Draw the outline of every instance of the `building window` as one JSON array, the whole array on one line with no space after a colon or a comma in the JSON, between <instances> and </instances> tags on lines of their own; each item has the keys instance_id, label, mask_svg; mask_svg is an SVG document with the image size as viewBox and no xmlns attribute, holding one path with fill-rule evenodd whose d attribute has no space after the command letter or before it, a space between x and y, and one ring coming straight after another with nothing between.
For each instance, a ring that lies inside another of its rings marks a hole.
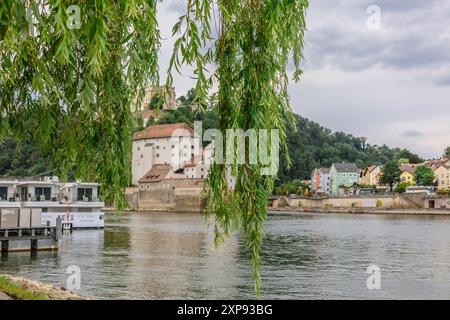
<instances>
[{"instance_id":1,"label":"building window","mask_svg":"<svg viewBox=\"0 0 450 320\"><path fill-rule=\"evenodd\" d=\"M156 157L159 158L159 154L156 154Z\"/></svg>"},{"instance_id":2,"label":"building window","mask_svg":"<svg viewBox=\"0 0 450 320\"><path fill-rule=\"evenodd\" d=\"M159 149L161 147L158 145L157 144L156 149Z\"/></svg>"},{"instance_id":3,"label":"building window","mask_svg":"<svg viewBox=\"0 0 450 320\"><path fill-rule=\"evenodd\" d=\"M141 159L143 159L143 155L141 153Z\"/></svg>"},{"instance_id":4,"label":"building window","mask_svg":"<svg viewBox=\"0 0 450 320\"><path fill-rule=\"evenodd\" d=\"M140 147L138 147L137 150L140 151Z\"/></svg>"},{"instance_id":5,"label":"building window","mask_svg":"<svg viewBox=\"0 0 450 320\"><path fill-rule=\"evenodd\" d=\"M36 200L41 201L39 200L44 200L49 201L51 198L51 188L49 187L37 187L36 186L35 191Z\"/></svg>"}]
</instances>

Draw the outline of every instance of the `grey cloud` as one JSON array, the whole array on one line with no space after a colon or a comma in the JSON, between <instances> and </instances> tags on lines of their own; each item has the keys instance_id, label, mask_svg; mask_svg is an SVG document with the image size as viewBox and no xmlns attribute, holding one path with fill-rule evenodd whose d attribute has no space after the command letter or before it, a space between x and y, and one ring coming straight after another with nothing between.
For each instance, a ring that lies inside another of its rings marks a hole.
<instances>
[{"instance_id":1,"label":"grey cloud","mask_svg":"<svg viewBox=\"0 0 450 320\"><path fill-rule=\"evenodd\" d=\"M368 69L377 66L390 69L408 69L425 70L450 61L450 5L450 1L429 1L409 0L400 1L385 0L381 1L367 1L357 4L347 1L340 1L338 6L331 4L330 1L312 2L310 10L315 10L308 17L307 22L309 27L305 37L306 41L306 60L304 64L305 70L312 69L318 69L327 65L353 72ZM382 30L368 30L365 25L367 17L365 10L370 3L380 6L382 10ZM442 84L447 82L440 80L432 80L432 83ZM317 13L319 6L321 10Z\"/></svg>"},{"instance_id":2,"label":"grey cloud","mask_svg":"<svg viewBox=\"0 0 450 320\"><path fill-rule=\"evenodd\" d=\"M434 78L433 83L438 86L450 86L450 72L449 74L441 76L438 76Z\"/></svg>"},{"instance_id":3,"label":"grey cloud","mask_svg":"<svg viewBox=\"0 0 450 320\"><path fill-rule=\"evenodd\" d=\"M403 132L401 134L402 137L413 138L420 137L424 135L424 133L420 131L412 129L408 130L406 130Z\"/></svg>"}]
</instances>

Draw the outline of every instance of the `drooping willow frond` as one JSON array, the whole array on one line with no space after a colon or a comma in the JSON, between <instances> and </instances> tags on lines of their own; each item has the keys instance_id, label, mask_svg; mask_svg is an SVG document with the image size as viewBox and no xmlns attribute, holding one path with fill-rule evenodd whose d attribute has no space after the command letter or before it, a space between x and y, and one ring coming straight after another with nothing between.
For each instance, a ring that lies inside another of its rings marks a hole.
<instances>
[{"instance_id":1,"label":"drooping willow frond","mask_svg":"<svg viewBox=\"0 0 450 320\"><path fill-rule=\"evenodd\" d=\"M158 0L1 0L0 5L0 140L9 133L22 138L31 135L51 157L57 174L64 177L73 169L75 178L94 179L101 181L103 195L120 209L126 205L124 189L130 182L130 160L133 123L133 107L143 96L145 85L158 82L158 69L157 56L160 45L160 35L156 16ZM193 66L198 80L196 89L201 106L213 84L218 86L217 100L219 113L219 129L224 135L227 129L279 129L281 143L285 142L285 120L290 110L287 90L288 78L288 62L293 61L293 77L297 80L301 73L299 65L302 56L307 0L187 0L187 11L174 27L174 33L181 35L175 44L175 53L169 67L179 69L184 63ZM208 211L214 212L217 240L237 230L242 229L251 252L256 291L260 293L260 253L268 197L275 177L262 174L263 163L250 163L248 155L251 147L245 142L245 163L230 165L214 163L208 178ZM232 172L237 184L233 190L229 189L228 176ZM207 67L215 68L212 77L208 77ZM172 80L169 72L168 83Z\"/></svg>"},{"instance_id":2,"label":"drooping willow frond","mask_svg":"<svg viewBox=\"0 0 450 320\"><path fill-rule=\"evenodd\" d=\"M0 7L0 138L8 133L20 137L30 134L51 157L57 174L64 177L75 168L75 178L98 179L101 183L103 195L121 209L126 203L123 189L130 181L129 163L133 122L133 105L136 95L142 97L145 84L158 80L157 56L160 43L160 37L156 16L156 0L129 0L125 1L107 0L97 1L69 0L1 0Z\"/></svg>"},{"instance_id":3,"label":"drooping willow frond","mask_svg":"<svg viewBox=\"0 0 450 320\"><path fill-rule=\"evenodd\" d=\"M225 137L227 129L241 129L245 131L249 129L278 129L281 144L286 146L286 119L293 120L291 116L288 92L288 63L293 60L292 73L294 80L298 80L301 74L300 63L303 51L303 39L305 28L305 11L308 6L307 0L222 0L212 1L188 0L187 14L181 18L173 32L182 34L176 43L171 67L179 68L183 62L194 66L198 75L197 92L201 95L207 92L210 85L217 83L218 91L219 129ZM260 254L263 238L263 224L267 215L268 198L273 187L274 176L262 174L265 164L259 159L256 164L249 161L249 153L253 150L251 145L245 141L245 163L213 163L208 176L208 215L214 214L216 243L222 242L224 237L235 231L242 230L252 257L253 274L256 292L260 294ZM206 79L204 67L209 64L215 65L216 69L210 79ZM218 11L218 21L212 21L210 6ZM218 35L211 35L211 24L220 26ZM237 182L234 188L230 188L229 179L231 173ZM226 141L225 144L234 144L236 141ZM242 155L234 154L235 160Z\"/></svg>"}]
</instances>

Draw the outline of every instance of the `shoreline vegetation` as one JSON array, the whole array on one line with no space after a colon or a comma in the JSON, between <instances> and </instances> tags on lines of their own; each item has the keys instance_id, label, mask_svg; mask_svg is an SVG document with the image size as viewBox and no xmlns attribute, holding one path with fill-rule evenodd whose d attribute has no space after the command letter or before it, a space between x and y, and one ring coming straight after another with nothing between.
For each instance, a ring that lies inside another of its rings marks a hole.
<instances>
[{"instance_id":1,"label":"shoreline vegetation","mask_svg":"<svg viewBox=\"0 0 450 320\"><path fill-rule=\"evenodd\" d=\"M28 279L23 277L13 276L6 274L0 274L0 300L88 300L88 298L82 296L67 290L64 288L57 288L51 285Z\"/></svg>"}]
</instances>

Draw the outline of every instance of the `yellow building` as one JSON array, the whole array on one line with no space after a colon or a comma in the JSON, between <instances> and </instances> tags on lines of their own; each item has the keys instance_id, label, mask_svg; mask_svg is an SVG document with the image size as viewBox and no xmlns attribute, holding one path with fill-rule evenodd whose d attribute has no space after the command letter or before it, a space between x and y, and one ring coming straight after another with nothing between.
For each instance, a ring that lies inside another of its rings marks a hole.
<instances>
[{"instance_id":1,"label":"yellow building","mask_svg":"<svg viewBox=\"0 0 450 320\"><path fill-rule=\"evenodd\" d=\"M401 171L400 180L401 183L407 183L410 185L414 185L416 184L415 179L415 173L416 167L419 165L413 164L404 164L399 167Z\"/></svg>"},{"instance_id":2,"label":"yellow building","mask_svg":"<svg viewBox=\"0 0 450 320\"><path fill-rule=\"evenodd\" d=\"M439 190L449 190L450 188L450 160L443 165L434 170L435 178L436 176L437 188Z\"/></svg>"}]
</instances>

